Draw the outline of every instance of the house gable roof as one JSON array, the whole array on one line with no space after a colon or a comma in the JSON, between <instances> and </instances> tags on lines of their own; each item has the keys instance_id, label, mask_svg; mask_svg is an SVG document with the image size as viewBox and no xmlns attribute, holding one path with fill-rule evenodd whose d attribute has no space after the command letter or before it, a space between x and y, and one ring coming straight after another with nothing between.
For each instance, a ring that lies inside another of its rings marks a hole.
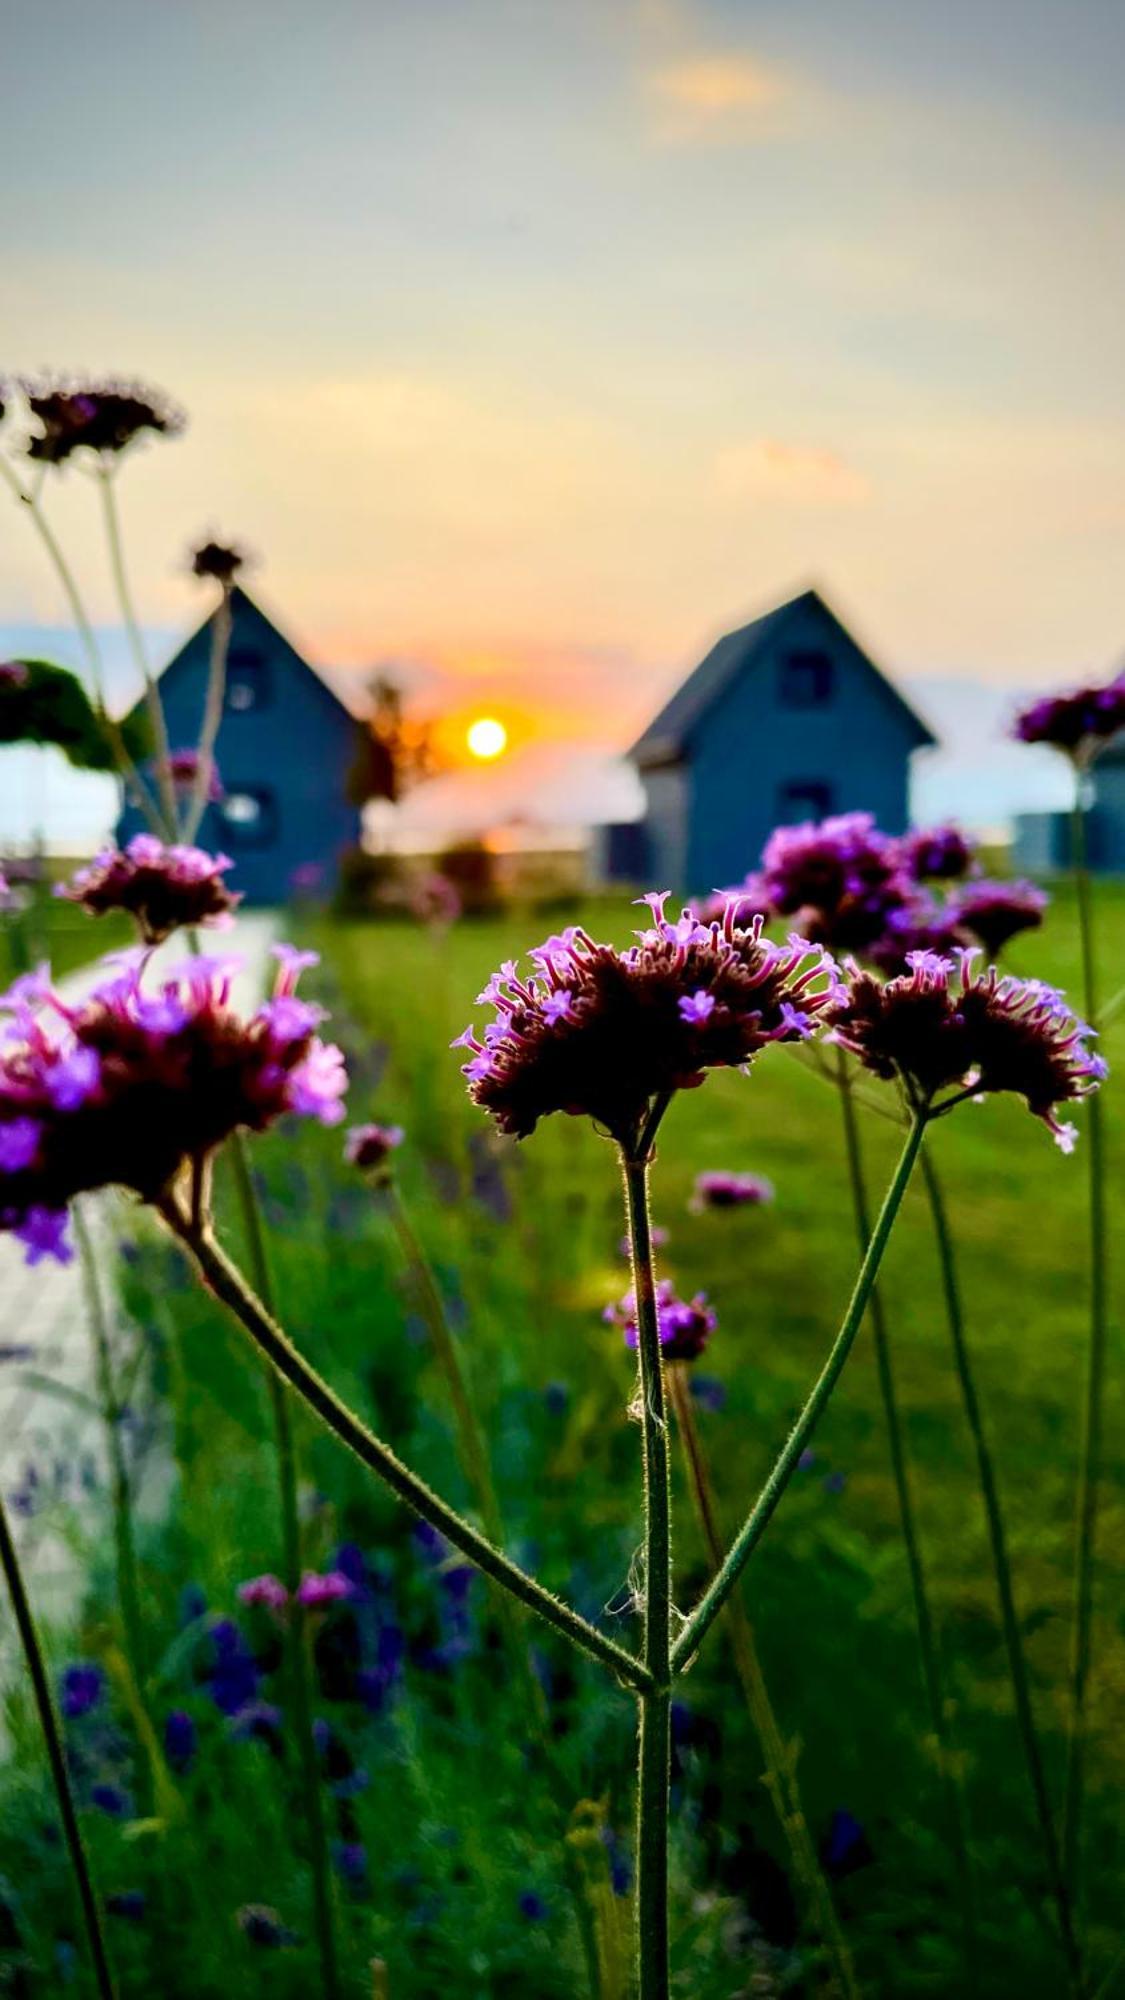
<instances>
[{"instance_id":1,"label":"house gable roof","mask_svg":"<svg viewBox=\"0 0 1125 2000\"><path fill-rule=\"evenodd\" d=\"M918 748L932 746L937 739L905 698L854 639L816 590L809 589L741 628L720 638L627 753L642 769L679 762L688 754L694 733L736 678L758 666L786 627L811 610L828 622L837 636L842 638L856 663L876 679Z\"/></svg>"},{"instance_id":2,"label":"house gable roof","mask_svg":"<svg viewBox=\"0 0 1125 2000\"><path fill-rule=\"evenodd\" d=\"M351 710L312 663L302 655L274 621L242 587L236 585L231 592L232 636L241 642L251 636L256 625L267 635L275 655L279 652L291 663L306 673L310 682L339 715L353 723L355 719ZM158 684L171 675L178 675L184 662L194 667L201 650L201 642L212 626L216 614L213 610L191 632L157 674ZM145 698L142 694L129 714L139 717L144 713Z\"/></svg>"}]
</instances>

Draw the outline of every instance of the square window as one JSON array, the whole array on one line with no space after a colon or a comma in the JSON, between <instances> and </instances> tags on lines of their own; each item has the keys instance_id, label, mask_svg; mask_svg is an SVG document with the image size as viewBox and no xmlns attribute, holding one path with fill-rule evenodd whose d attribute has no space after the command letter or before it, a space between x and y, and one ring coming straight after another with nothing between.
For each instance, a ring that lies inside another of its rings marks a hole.
<instances>
[{"instance_id":1,"label":"square window","mask_svg":"<svg viewBox=\"0 0 1125 2000\"><path fill-rule=\"evenodd\" d=\"M832 699L834 685L834 664L827 652L807 650L792 652L779 662L778 698L782 707L807 708L824 705Z\"/></svg>"},{"instance_id":2,"label":"square window","mask_svg":"<svg viewBox=\"0 0 1125 2000\"><path fill-rule=\"evenodd\" d=\"M808 820L820 820L830 815L834 809L834 788L830 781L819 779L799 779L784 783L779 787L777 817L780 824L795 824Z\"/></svg>"},{"instance_id":3,"label":"square window","mask_svg":"<svg viewBox=\"0 0 1125 2000\"><path fill-rule=\"evenodd\" d=\"M228 658L225 689L225 708L232 713L245 713L268 703L271 691L268 663L261 655L247 649L234 648Z\"/></svg>"},{"instance_id":4,"label":"square window","mask_svg":"<svg viewBox=\"0 0 1125 2000\"><path fill-rule=\"evenodd\" d=\"M258 848L272 844L277 838L279 819L275 794L269 787L232 784L216 808L222 822L225 840L231 847Z\"/></svg>"}]
</instances>

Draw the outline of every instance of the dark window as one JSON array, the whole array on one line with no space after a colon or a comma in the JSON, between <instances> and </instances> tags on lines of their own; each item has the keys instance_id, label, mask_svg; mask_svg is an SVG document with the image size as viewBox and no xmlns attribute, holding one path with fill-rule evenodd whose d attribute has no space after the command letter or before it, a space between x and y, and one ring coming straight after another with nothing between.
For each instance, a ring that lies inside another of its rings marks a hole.
<instances>
[{"instance_id":1,"label":"dark window","mask_svg":"<svg viewBox=\"0 0 1125 2000\"><path fill-rule=\"evenodd\" d=\"M264 847L276 840L278 829L278 809L274 792L269 787L235 784L228 789L218 808L226 841L233 847Z\"/></svg>"},{"instance_id":2,"label":"dark window","mask_svg":"<svg viewBox=\"0 0 1125 2000\"><path fill-rule=\"evenodd\" d=\"M269 701L271 693L269 663L258 653L249 650L234 648L227 662L225 704L228 712L243 713L261 707Z\"/></svg>"},{"instance_id":3,"label":"dark window","mask_svg":"<svg viewBox=\"0 0 1125 2000\"><path fill-rule=\"evenodd\" d=\"M794 708L808 708L825 704L832 699L834 680L834 665L830 655L820 651L795 651L780 661L778 692L781 705Z\"/></svg>"},{"instance_id":4,"label":"dark window","mask_svg":"<svg viewBox=\"0 0 1125 2000\"><path fill-rule=\"evenodd\" d=\"M795 824L809 819L818 820L830 815L834 808L834 789L830 781L819 779L799 779L784 783L779 787L777 815L781 824Z\"/></svg>"}]
</instances>

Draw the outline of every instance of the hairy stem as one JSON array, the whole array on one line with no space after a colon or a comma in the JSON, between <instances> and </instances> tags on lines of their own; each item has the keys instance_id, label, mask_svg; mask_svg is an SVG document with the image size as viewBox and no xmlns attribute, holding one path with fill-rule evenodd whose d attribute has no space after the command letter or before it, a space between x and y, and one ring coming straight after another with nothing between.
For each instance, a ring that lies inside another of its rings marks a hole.
<instances>
[{"instance_id":1,"label":"hairy stem","mask_svg":"<svg viewBox=\"0 0 1125 2000\"><path fill-rule=\"evenodd\" d=\"M118 1592L127 1656L134 1681L142 1701L147 1672L147 1656L134 1535L131 1487L121 1432L122 1406L117 1390L109 1333L95 1250L80 1199L73 1202L72 1211L93 1346L97 1392L109 1459Z\"/></svg>"},{"instance_id":2,"label":"hairy stem","mask_svg":"<svg viewBox=\"0 0 1125 2000\"><path fill-rule=\"evenodd\" d=\"M288 1389L274 1367L266 1368L273 1412L283 1550L283 1579L290 1595L285 1664L293 1707L313 1889L313 1911L324 2000L339 2000L340 1981L336 1947L330 1862L321 1786L320 1762L313 1727L313 1699L304 1612L296 1596L302 1574L298 1467ZM242 1134L233 1136L232 1163L249 1259L259 1295L272 1311L274 1290L265 1231Z\"/></svg>"},{"instance_id":3,"label":"hairy stem","mask_svg":"<svg viewBox=\"0 0 1125 2000\"><path fill-rule=\"evenodd\" d=\"M636 1690L648 1687L651 1679L643 1662L601 1632L535 1580L473 1528L380 1440L326 1383L297 1350L218 1243L206 1221L196 1228L189 1213L174 1196L166 1196L158 1206L165 1222L189 1252L203 1281L234 1315L257 1346L321 1421L405 1502L481 1570L628 1686Z\"/></svg>"},{"instance_id":4,"label":"hairy stem","mask_svg":"<svg viewBox=\"0 0 1125 2000\"><path fill-rule=\"evenodd\" d=\"M851 2000L858 2000L858 1988L850 1953L804 1813L797 1771L796 1747L786 1743L770 1697L751 1623L741 1596L736 1592L727 1600L726 1621L736 1668L765 1763L765 1781L783 1833L814 1931L818 1934L830 1964L833 1990ZM711 1470L693 1408L688 1371L685 1365L674 1365L667 1370L672 1405L688 1469L690 1490L713 1573L721 1566L724 1549Z\"/></svg>"},{"instance_id":5,"label":"hairy stem","mask_svg":"<svg viewBox=\"0 0 1125 2000\"><path fill-rule=\"evenodd\" d=\"M963 1798L955 1773L945 1709L939 1656L911 1493L905 1440L899 1406L889 1334L879 1291L873 1286L868 1304L900 1522L912 1592L923 1682L936 1749L950 1844L959 1888L966 1971L971 1990L976 1978L976 1913ZM846 1056L840 1050L839 1087L845 1134L845 1145L857 1238L861 1253L870 1241L870 1217L858 1126Z\"/></svg>"},{"instance_id":6,"label":"hairy stem","mask_svg":"<svg viewBox=\"0 0 1125 2000\"><path fill-rule=\"evenodd\" d=\"M922 1141L927 1114L918 1111L912 1122L863 1259L846 1313L825 1364L788 1439L747 1518L728 1551L714 1579L687 1620L671 1651L672 1668L678 1673L688 1664L730 1595L765 1530L798 1466L799 1459L828 1403L853 1346Z\"/></svg>"},{"instance_id":7,"label":"hairy stem","mask_svg":"<svg viewBox=\"0 0 1125 2000\"><path fill-rule=\"evenodd\" d=\"M143 637L133 602L125 564L113 472L103 466L98 473L112 573L135 664L141 676L154 746L158 792L167 839L176 840L178 828L177 800L170 761L170 748L162 701L150 667Z\"/></svg>"},{"instance_id":8,"label":"hairy stem","mask_svg":"<svg viewBox=\"0 0 1125 2000\"><path fill-rule=\"evenodd\" d=\"M1087 1116L1090 1275L1089 1329L1079 1465L1071 1642L1068 1737L1062 1825L1063 1867L1067 1882L1073 1892L1078 1880L1088 1721L1087 1707L1092 1648L1095 1568L1103 1450L1102 1417L1107 1348L1107 1248L1104 1128L1100 1092L1088 1099ZM1097 978L1092 887L1088 868L1085 808L1079 779L1072 819L1072 848L1081 948L1084 1014L1091 1027L1097 1029Z\"/></svg>"},{"instance_id":9,"label":"hairy stem","mask_svg":"<svg viewBox=\"0 0 1125 2000\"><path fill-rule=\"evenodd\" d=\"M82 1910L100 2000L115 2000L115 1985L106 1950L97 1901L70 1784L61 1730L54 1706L47 1669L3 1502L0 1498L0 1558L23 1651L47 1753L66 1844Z\"/></svg>"},{"instance_id":10,"label":"hairy stem","mask_svg":"<svg viewBox=\"0 0 1125 2000\"><path fill-rule=\"evenodd\" d=\"M637 1815L637 1974L640 2000L667 2000L669 1988L668 1861L670 1762L671 1519L668 1425L648 1203L649 1152L636 1159L624 1155L622 1163L636 1315L639 1393L644 1479L643 1658L653 1684L639 1699L639 1769ZM651 1131L642 1135L651 1146Z\"/></svg>"},{"instance_id":11,"label":"hairy stem","mask_svg":"<svg viewBox=\"0 0 1125 2000\"><path fill-rule=\"evenodd\" d=\"M1077 1990L1081 1975L1080 1959L1034 1716L998 1485L969 1353L954 1248L942 1189L928 1146L923 1148L921 1166L933 1223L955 1364L965 1413L976 1454L1017 1719L1047 1867L1071 1979Z\"/></svg>"},{"instance_id":12,"label":"hairy stem","mask_svg":"<svg viewBox=\"0 0 1125 2000\"><path fill-rule=\"evenodd\" d=\"M212 777L214 748L222 718L226 681L226 671L232 625L231 587L223 586L220 603L213 614L208 679L202 723L197 748L197 768L184 816L183 838L188 842L194 841L206 810Z\"/></svg>"}]
</instances>

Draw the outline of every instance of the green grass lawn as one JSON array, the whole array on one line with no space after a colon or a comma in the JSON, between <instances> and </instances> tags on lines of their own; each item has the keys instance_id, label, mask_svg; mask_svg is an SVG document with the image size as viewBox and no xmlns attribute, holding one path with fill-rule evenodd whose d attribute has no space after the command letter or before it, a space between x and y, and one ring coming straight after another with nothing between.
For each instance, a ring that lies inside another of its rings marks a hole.
<instances>
[{"instance_id":1,"label":"green grass lawn","mask_svg":"<svg viewBox=\"0 0 1125 2000\"><path fill-rule=\"evenodd\" d=\"M491 970L558 923L555 916L460 925L442 942L410 926L321 924L322 969L310 979L352 1061L351 1114L405 1125L399 1175L470 1367L512 1550L627 1643L637 1637L626 1603L640 1520L639 1434L628 1416L633 1362L600 1313L626 1286L614 1151L585 1123L555 1118L521 1146L498 1139L467 1101L450 1042ZM333 1680L332 1624L320 1641L323 1709L368 1783L332 1803L336 1837L366 1849L364 1880L345 1879L343 1910L356 1996L370 1989L358 1968L381 1955L394 2000L534 1993L541 2000L589 1990L573 1893L602 1954L601 2000L615 2000L614 1952L628 1949L624 1867L631 1843L632 1717L628 1699L548 1639L535 1642L550 1700L554 1777L526 1749L517 1702L479 1583L456 1605L407 1520L327 1438L301 1425L311 1559L327 1562L339 1541L359 1542L379 1569L377 1624L402 1633L402 1672L374 1717ZM748 1572L744 1591L783 1728L798 1739L806 1815L837 1869L836 1893L867 1996L959 1996L968 1991L880 1400L865 1330L814 1445ZM198 1716L201 1748L163 1851L196 1885L178 1913L184 1952L153 1956L142 1925L120 1926L114 1939L138 1994L158 1963L167 1993L309 1992L307 1878L282 1764L260 1742L232 1744L207 1701L199 1624L176 1637L183 1588L198 1587L213 1615L238 1616L237 1581L279 1563L265 1389L240 1339L148 1231L125 1293L146 1339L177 1470L169 1524L148 1526L142 1551L152 1627L161 1637L160 1701ZM705 1288L719 1313L698 1413L730 1532L751 1502L820 1366L845 1304L857 1262L835 1094L799 1055L768 1051L749 1078L723 1073L673 1103L654 1175L654 1218L670 1232L663 1263L682 1289ZM1017 1103L966 1105L931 1138L952 1209L978 1378L998 1462L1038 1720L1055 1797L1061 1784L1076 1456L1085 1338L1085 1159L1065 1159ZM918 1187L909 1194L885 1267L885 1299L979 1896L978 1992L1050 2000L1065 1990L1015 1724L975 1470L952 1365L926 1208ZM385 1214L339 1162L339 1134L275 1135L257 1147L282 1316L318 1366L441 1491L467 1506L443 1391ZM794 1957L793 1888L726 1642L719 1631L679 1689L673 1881L679 1992L721 1999L751 1991L813 1992ZM1088 1805L1085 1918L1095 1971L1104 1978L1116 1953L1122 1847L1122 1471L1119 1275L1117 1271ZM760 1170L777 1185L772 1209L692 1216L687 1209L694 1174L716 1166ZM1042 936L1018 944L1017 968L1073 988L1078 973L1072 909L1060 891ZM99 1866L113 1887L151 1878L153 1844L98 1821ZM245 1902L274 1905L294 1935L267 1963L237 1933L232 1912ZM677 1477L676 1592L687 1608L706 1577L687 1497ZM1125 977L1125 892L1099 890L1107 989ZM95 1588L80 1645L96 1655L108 1613L105 1525L87 1528ZM17 1816L0 1814L0 1871L17 1874L32 1787L27 1726ZM894 1124L870 1112L863 1123L872 1194L880 1193L898 1148ZM1106 1089L1111 1171L1120 1187L1125 1118L1115 1078ZM606 1838L563 1837L571 1810L586 1799ZM1111 1063L1125 1060L1125 1021L1105 1037ZM610 922L623 938L633 913L614 909ZM220 1180L228 1240L239 1236Z\"/></svg>"}]
</instances>

